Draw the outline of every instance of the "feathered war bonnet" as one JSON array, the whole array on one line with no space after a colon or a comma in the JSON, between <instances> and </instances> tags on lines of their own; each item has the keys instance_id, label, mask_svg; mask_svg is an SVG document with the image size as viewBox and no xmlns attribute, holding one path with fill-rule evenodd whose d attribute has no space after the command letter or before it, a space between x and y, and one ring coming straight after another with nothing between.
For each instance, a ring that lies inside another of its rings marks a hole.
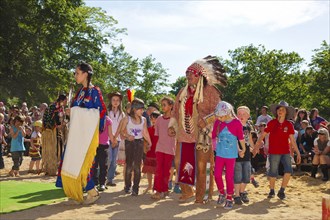
<instances>
[{"instance_id":1,"label":"feathered war bonnet","mask_svg":"<svg viewBox=\"0 0 330 220\"><path fill-rule=\"evenodd\" d=\"M192 73L196 76L201 76L199 81L197 85L196 91L197 95L194 96L194 100L198 103L203 101L203 95L204 78L208 84L218 89L217 86L227 87L227 78L225 74L225 70L223 66L219 61L217 57L209 55L207 57L197 60L194 62L187 68L186 73Z\"/></svg>"}]
</instances>

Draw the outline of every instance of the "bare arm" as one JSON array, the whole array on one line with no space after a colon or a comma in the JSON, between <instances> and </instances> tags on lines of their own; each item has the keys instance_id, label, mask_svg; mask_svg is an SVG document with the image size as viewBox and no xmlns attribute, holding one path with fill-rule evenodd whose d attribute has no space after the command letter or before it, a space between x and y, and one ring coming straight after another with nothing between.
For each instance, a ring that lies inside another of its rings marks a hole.
<instances>
[{"instance_id":1,"label":"bare arm","mask_svg":"<svg viewBox=\"0 0 330 220\"><path fill-rule=\"evenodd\" d=\"M242 150L239 150L239 155L242 159L243 158L246 150L245 142L244 138L243 140L239 140L240 144L242 148Z\"/></svg>"},{"instance_id":2,"label":"bare arm","mask_svg":"<svg viewBox=\"0 0 330 220\"><path fill-rule=\"evenodd\" d=\"M259 150L263 143L263 139L265 138L268 133L265 132L261 135L260 135L255 145L252 154L253 152L253 156L255 156Z\"/></svg>"},{"instance_id":3,"label":"bare arm","mask_svg":"<svg viewBox=\"0 0 330 220\"><path fill-rule=\"evenodd\" d=\"M301 162L301 156L298 148L293 134L289 134L291 135L289 136L292 148L293 148L297 155L297 164L300 164Z\"/></svg>"},{"instance_id":4,"label":"bare arm","mask_svg":"<svg viewBox=\"0 0 330 220\"><path fill-rule=\"evenodd\" d=\"M128 123L128 117L126 117L122 119L119 126L118 130L120 131L121 138L124 140L129 139L130 134L129 136L127 133L126 127Z\"/></svg>"},{"instance_id":5,"label":"bare arm","mask_svg":"<svg viewBox=\"0 0 330 220\"><path fill-rule=\"evenodd\" d=\"M330 145L328 146L322 151L322 155L325 155L329 153L330 151Z\"/></svg>"},{"instance_id":6,"label":"bare arm","mask_svg":"<svg viewBox=\"0 0 330 220\"><path fill-rule=\"evenodd\" d=\"M123 123L122 124L124 117L125 119L125 115L123 114L122 113L123 117L122 119L121 119L115 134L114 137L114 139L118 139L117 138L120 134L122 125Z\"/></svg>"},{"instance_id":7,"label":"bare arm","mask_svg":"<svg viewBox=\"0 0 330 220\"><path fill-rule=\"evenodd\" d=\"M151 141L149 133L147 127L146 123L144 123L143 128L143 136L148 143L149 146L147 147L150 148L152 144Z\"/></svg>"},{"instance_id":8,"label":"bare arm","mask_svg":"<svg viewBox=\"0 0 330 220\"><path fill-rule=\"evenodd\" d=\"M11 138L15 138L14 139L18 136L19 130L18 128L16 132L15 133L12 127L10 127L10 134Z\"/></svg>"},{"instance_id":9,"label":"bare arm","mask_svg":"<svg viewBox=\"0 0 330 220\"><path fill-rule=\"evenodd\" d=\"M117 147L117 140L116 137L115 139L113 134L112 131L112 125L109 125L108 128L108 135L113 148L116 147Z\"/></svg>"}]
</instances>

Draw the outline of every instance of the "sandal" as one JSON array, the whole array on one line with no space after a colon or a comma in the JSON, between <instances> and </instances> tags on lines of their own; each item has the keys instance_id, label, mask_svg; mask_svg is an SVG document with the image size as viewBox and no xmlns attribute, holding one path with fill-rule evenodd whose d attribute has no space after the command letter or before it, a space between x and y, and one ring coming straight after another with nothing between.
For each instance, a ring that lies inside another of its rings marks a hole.
<instances>
[{"instance_id":1,"label":"sandal","mask_svg":"<svg viewBox=\"0 0 330 220\"><path fill-rule=\"evenodd\" d=\"M179 199L179 202L182 203L188 202L189 199L195 196L192 194L190 195L181 196Z\"/></svg>"},{"instance_id":2,"label":"sandal","mask_svg":"<svg viewBox=\"0 0 330 220\"><path fill-rule=\"evenodd\" d=\"M159 200L163 198L162 193L157 192L151 196L152 199Z\"/></svg>"},{"instance_id":3,"label":"sandal","mask_svg":"<svg viewBox=\"0 0 330 220\"><path fill-rule=\"evenodd\" d=\"M19 171L17 170L14 171L15 177L20 177Z\"/></svg>"},{"instance_id":4,"label":"sandal","mask_svg":"<svg viewBox=\"0 0 330 220\"><path fill-rule=\"evenodd\" d=\"M98 191L94 188L95 189L92 189L87 192L88 194L86 198L83 203L83 204L88 205L93 203L99 199L100 197L100 195Z\"/></svg>"},{"instance_id":5,"label":"sandal","mask_svg":"<svg viewBox=\"0 0 330 220\"><path fill-rule=\"evenodd\" d=\"M9 177L14 177L14 170L11 170L8 174Z\"/></svg>"}]
</instances>

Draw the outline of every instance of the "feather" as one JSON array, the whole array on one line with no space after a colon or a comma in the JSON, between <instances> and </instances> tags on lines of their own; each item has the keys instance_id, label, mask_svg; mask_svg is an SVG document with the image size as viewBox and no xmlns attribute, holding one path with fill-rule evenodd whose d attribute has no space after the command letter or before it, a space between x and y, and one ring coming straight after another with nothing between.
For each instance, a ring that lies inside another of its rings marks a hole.
<instances>
[{"instance_id":1,"label":"feather","mask_svg":"<svg viewBox=\"0 0 330 220\"><path fill-rule=\"evenodd\" d=\"M132 98L131 94L131 90L129 89L127 89L127 97L129 102L132 102L131 96Z\"/></svg>"},{"instance_id":2,"label":"feather","mask_svg":"<svg viewBox=\"0 0 330 220\"><path fill-rule=\"evenodd\" d=\"M225 74L225 70L223 66L220 62L217 57L208 55L210 56L208 56L202 59L200 59L196 61L191 65L199 65L203 68L200 72L206 79L209 85L215 85L217 84L222 86L225 87L227 86L227 78Z\"/></svg>"}]
</instances>

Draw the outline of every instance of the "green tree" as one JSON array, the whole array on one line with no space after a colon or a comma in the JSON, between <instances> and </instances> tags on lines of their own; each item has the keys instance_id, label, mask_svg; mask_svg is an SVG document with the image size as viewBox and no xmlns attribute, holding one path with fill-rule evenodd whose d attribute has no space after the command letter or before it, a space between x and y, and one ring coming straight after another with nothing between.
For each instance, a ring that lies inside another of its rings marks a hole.
<instances>
[{"instance_id":1,"label":"green tree","mask_svg":"<svg viewBox=\"0 0 330 220\"><path fill-rule=\"evenodd\" d=\"M0 75L1 79L0 86L1 92L0 99L6 99L12 97L17 97L32 103L43 102L53 99L61 92L67 92L69 85L73 82L72 74L69 73L68 69L74 69L79 60L84 60L99 65L101 64L106 65L107 59L107 54L101 49L105 45L111 45L117 38L118 34L124 33L126 29L120 29L116 28L117 21L103 11L99 8L86 7L82 0L41 0L43 1L31 0L22 1L14 0L2 0L0 3L0 17L1 21L0 28Z\"/></svg>"},{"instance_id":2,"label":"green tree","mask_svg":"<svg viewBox=\"0 0 330 220\"><path fill-rule=\"evenodd\" d=\"M329 84L330 80L330 45L325 41L323 41L320 48L314 50L315 54L312 57L311 63L309 64L310 70L308 76L309 80L308 81L309 88L308 92L309 101L308 105L310 109L316 107L319 111L322 116L328 119L330 118L330 88Z\"/></svg>"},{"instance_id":3,"label":"green tree","mask_svg":"<svg viewBox=\"0 0 330 220\"><path fill-rule=\"evenodd\" d=\"M161 63L157 62L156 59L150 55L140 60L139 65L139 70L138 81L136 89L136 97L143 99L146 103L153 102L158 102L157 97L161 96L167 92L163 88L169 85L167 81L169 75L163 67Z\"/></svg>"},{"instance_id":4,"label":"green tree","mask_svg":"<svg viewBox=\"0 0 330 220\"><path fill-rule=\"evenodd\" d=\"M287 101L290 105L297 106L301 105L300 101L304 98L306 87L302 82L301 78L305 79L305 76L301 73L300 69L303 59L295 52L286 53L281 50L267 50L264 46L260 45L257 47L250 45L231 50L229 52L231 60L226 60L224 64L229 77L228 80L228 86L225 91L223 99L231 102L234 106L245 105L249 107L253 113L259 108L264 105L269 105L273 103L277 103L281 100Z\"/></svg>"},{"instance_id":5,"label":"green tree","mask_svg":"<svg viewBox=\"0 0 330 220\"><path fill-rule=\"evenodd\" d=\"M112 46L112 52L109 57L109 63L110 63L108 71L109 73L107 80L107 82L111 85L111 89L115 90L124 91L137 85L137 81L139 68L139 62L137 58L133 58L129 53L125 51L125 46L122 44L117 47Z\"/></svg>"},{"instance_id":6,"label":"green tree","mask_svg":"<svg viewBox=\"0 0 330 220\"><path fill-rule=\"evenodd\" d=\"M171 88L170 93L174 95L175 97L178 94L181 89L182 88L186 85L187 81L186 82L186 78L185 76L181 76L180 78L179 76L175 82L171 84Z\"/></svg>"}]
</instances>

